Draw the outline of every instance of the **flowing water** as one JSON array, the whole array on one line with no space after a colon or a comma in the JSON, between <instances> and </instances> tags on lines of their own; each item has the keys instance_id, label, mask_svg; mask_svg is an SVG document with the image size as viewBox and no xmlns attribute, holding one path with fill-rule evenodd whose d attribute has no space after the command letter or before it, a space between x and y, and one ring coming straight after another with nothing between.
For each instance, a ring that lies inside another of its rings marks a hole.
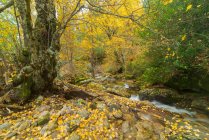
<instances>
[{"instance_id":1,"label":"flowing water","mask_svg":"<svg viewBox=\"0 0 209 140\"><path fill-rule=\"evenodd\" d=\"M189 120L187 121L202 123L204 125L209 127L209 119L208 115L204 113L200 113L196 111L192 111L180 108L178 108L174 106L169 105L161 103L161 102L155 100L153 101L149 101L158 108L165 110L170 112L179 114L184 115L186 114L188 116L183 119L185 120ZM130 98L132 100L137 101L141 101L140 95L136 94L132 94ZM129 88L128 84L125 84L124 86L125 88ZM203 117L201 117L201 116L205 116ZM199 118L198 116L199 116L200 116Z\"/></svg>"}]
</instances>

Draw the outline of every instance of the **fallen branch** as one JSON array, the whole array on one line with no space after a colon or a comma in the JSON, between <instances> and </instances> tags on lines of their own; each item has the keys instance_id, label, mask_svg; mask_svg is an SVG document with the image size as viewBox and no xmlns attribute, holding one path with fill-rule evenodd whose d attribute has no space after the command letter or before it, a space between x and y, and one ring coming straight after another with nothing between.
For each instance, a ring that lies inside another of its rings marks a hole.
<instances>
[{"instance_id":1,"label":"fallen branch","mask_svg":"<svg viewBox=\"0 0 209 140\"><path fill-rule=\"evenodd\" d=\"M0 108L9 108L22 110L26 108L25 107L16 105L12 105L0 104Z\"/></svg>"}]
</instances>

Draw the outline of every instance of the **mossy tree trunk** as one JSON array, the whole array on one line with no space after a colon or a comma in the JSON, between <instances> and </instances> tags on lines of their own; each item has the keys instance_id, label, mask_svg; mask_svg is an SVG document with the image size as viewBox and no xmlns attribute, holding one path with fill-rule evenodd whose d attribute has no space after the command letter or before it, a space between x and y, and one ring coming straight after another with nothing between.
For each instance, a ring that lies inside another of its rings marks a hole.
<instances>
[{"instance_id":1,"label":"mossy tree trunk","mask_svg":"<svg viewBox=\"0 0 209 140\"><path fill-rule=\"evenodd\" d=\"M23 101L27 100L31 95L31 93L36 94L42 91L47 90L52 88L53 82L57 75L56 64L56 55L58 51L59 53L60 47L60 38L64 31L67 27L67 25L71 20L85 5L81 5L81 0L78 0L75 7L69 15L69 17L61 23L57 24L55 5L54 0L34 0L35 4L36 11L31 11L32 0L11 0L8 4L0 8L0 13L6 9L14 5L19 13L20 21L23 32L24 40L24 47L22 51L21 62L23 66L16 78L13 82L12 88L6 96L10 95L11 99ZM31 17L31 12L37 12L36 22L34 24Z\"/></svg>"},{"instance_id":2,"label":"mossy tree trunk","mask_svg":"<svg viewBox=\"0 0 209 140\"><path fill-rule=\"evenodd\" d=\"M17 86L18 92L18 96L23 100L27 99L33 93L37 93L44 90L51 89L53 81L57 75L56 64L56 52L58 52L60 48L59 41L59 37L56 31L56 15L55 6L53 0L35 0L36 6L37 17L34 26L31 19L31 10L30 6L31 2L30 0L18 0L16 2L17 8L20 14L22 27L24 36L24 45L23 56L25 60L24 66L17 77L17 78L14 82L14 86Z\"/></svg>"}]
</instances>

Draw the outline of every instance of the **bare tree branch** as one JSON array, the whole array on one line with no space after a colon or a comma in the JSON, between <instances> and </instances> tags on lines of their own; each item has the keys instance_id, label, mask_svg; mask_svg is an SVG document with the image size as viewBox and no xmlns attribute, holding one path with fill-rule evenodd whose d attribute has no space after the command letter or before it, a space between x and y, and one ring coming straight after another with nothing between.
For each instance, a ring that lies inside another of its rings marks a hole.
<instances>
[{"instance_id":1,"label":"bare tree branch","mask_svg":"<svg viewBox=\"0 0 209 140\"><path fill-rule=\"evenodd\" d=\"M14 5L14 0L12 0L9 2L4 6L0 8L0 13L1 13L8 8L9 8Z\"/></svg>"}]
</instances>

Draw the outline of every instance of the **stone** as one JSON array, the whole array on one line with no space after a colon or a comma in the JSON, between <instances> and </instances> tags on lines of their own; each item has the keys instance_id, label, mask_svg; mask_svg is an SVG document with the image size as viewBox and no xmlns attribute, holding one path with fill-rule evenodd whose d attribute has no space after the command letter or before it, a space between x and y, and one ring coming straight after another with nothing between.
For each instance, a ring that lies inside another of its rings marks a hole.
<instances>
[{"instance_id":1,"label":"stone","mask_svg":"<svg viewBox=\"0 0 209 140\"><path fill-rule=\"evenodd\" d=\"M191 107L194 108L207 111L209 107L209 99L205 98L197 98L193 100L191 104Z\"/></svg>"},{"instance_id":2,"label":"stone","mask_svg":"<svg viewBox=\"0 0 209 140\"><path fill-rule=\"evenodd\" d=\"M51 108L49 105L42 105L35 110L38 112L49 111Z\"/></svg>"},{"instance_id":3,"label":"stone","mask_svg":"<svg viewBox=\"0 0 209 140\"><path fill-rule=\"evenodd\" d=\"M88 118L90 114L87 110L83 109L83 110L78 111L78 114L82 117L86 119Z\"/></svg>"},{"instance_id":4,"label":"stone","mask_svg":"<svg viewBox=\"0 0 209 140\"><path fill-rule=\"evenodd\" d=\"M39 95L35 102L38 104L40 104L44 99L44 97L40 95Z\"/></svg>"},{"instance_id":5,"label":"stone","mask_svg":"<svg viewBox=\"0 0 209 140\"><path fill-rule=\"evenodd\" d=\"M68 140L80 140L80 136L78 134L75 133L71 134L71 135Z\"/></svg>"},{"instance_id":6,"label":"stone","mask_svg":"<svg viewBox=\"0 0 209 140\"><path fill-rule=\"evenodd\" d=\"M103 122L104 128L105 126L108 130L110 128L110 124L107 118L103 120Z\"/></svg>"},{"instance_id":7,"label":"stone","mask_svg":"<svg viewBox=\"0 0 209 140\"><path fill-rule=\"evenodd\" d=\"M151 139L156 140L160 139L160 135L159 135L155 133L155 129L152 122L148 121L141 121L137 122L135 126L137 130L137 134L136 139L139 140L143 140L141 139L145 140L149 140Z\"/></svg>"},{"instance_id":8,"label":"stone","mask_svg":"<svg viewBox=\"0 0 209 140\"><path fill-rule=\"evenodd\" d=\"M17 132L10 132L6 135L5 139L9 139L15 136L16 134L17 136Z\"/></svg>"},{"instance_id":9,"label":"stone","mask_svg":"<svg viewBox=\"0 0 209 140\"><path fill-rule=\"evenodd\" d=\"M130 126L128 121L124 121L122 124L122 131L123 133L127 133L130 129Z\"/></svg>"},{"instance_id":10,"label":"stone","mask_svg":"<svg viewBox=\"0 0 209 140\"><path fill-rule=\"evenodd\" d=\"M69 114L72 112L72 111L70 106L67 106L65 104L58 114L64 116L62 115Z\"/></svg>"},{"instance_id":11,"label":"stone","mask_svg":"<svg viewBox=\"0 0 209 140\"><path fill-rule=\"evenodd\" d=\"M109 107L109 111L112 112L113 110L117 110L120 109L120 105L116 104L110 104Z\"/></svg>"},{"instance_id":12,"label":"stone","mask_svg":"<svg viewBox=\"0 0 209 140\"><path fill-rule=\"evenodd\" d=\"M100 110L101 111L102 111L106 108L106 104L102 102L98 102L96 106L96 108Z\"/></svg>"},{"instance_id":13,"label":"stone","mask_svg":"<svg viewBox=\"0 0 209 140\"><path fill-rule=\"evenodd\" d=\"M2 124L0 126L0 130L2 130L10 128L11 124L7 123Z\"/></svg>"},{"instance_id":14,"label":"stone","mask_svg":"<svg viewBox=\"0 0 209 140\"><path fill-rule=\"evenodd\" d=\"M121 110L115 110L117 111L113 111L113 116L117 119L121 119L123 116L123 114Z\"/></svg>"},{"instance_id":15,"label":"stone","mask_svg":"<svg viewBox=\"0 0 209 140\"><path fill-rule=\"evenodd\" d=\"M19 132L20 132L24 130L29 127L30 127L30 123L31 125L30 121L25 121L19 126L18 131Z\"/></svg>"},{"instance_id":16,"label":"stone","mask_svg":"<svg viewBox=\"0 0 209 140\"><path fill-rule=\"evenodd\" d=\"M37 125L43 125L49 122L50 118L50 114L49 111L45 111L41 113L40 116L37 121Z\"/></svg>"},{"instance_id":17,"label":"stone","mask_svg":"<svg viewBox=\"0 0 209 140\"><path fill-rule=\"evenodd\" d=\"M58 125L56 121L53 121L49 122L47 126L48 126L48 130L50 131L55 129L59 126Z\"/></svg>"},{"instance_id":18,"label":"stone","mask_svg":"<svg viewBox=\"0 0 209 140\"><path fill-rule=\"evenodd\" d=\"M75 119L70 121L66 124L66 131L70 133L72 132L79 127L80 123L80 120L79 119Z\"/></svg>"}]
</instances>

